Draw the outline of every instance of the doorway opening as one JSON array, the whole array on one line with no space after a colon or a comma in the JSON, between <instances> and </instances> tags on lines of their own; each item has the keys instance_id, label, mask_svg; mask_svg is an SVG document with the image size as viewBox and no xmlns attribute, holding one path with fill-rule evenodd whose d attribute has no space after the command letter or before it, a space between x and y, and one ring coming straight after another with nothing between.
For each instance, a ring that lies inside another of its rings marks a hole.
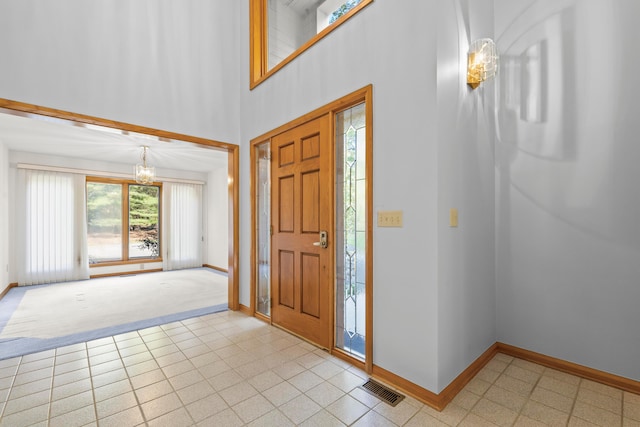
<instances>
[{"instance_id":1,"label":"doorway opening","mask_svg":"<svg viewBox=\"0 0 640 427\"><path fill-rule=\"evenodd\" d=\"M231 311L240 309L239 300L238 266L239 252L238 244L239 238L239 191L238 187L239 167L239 147L233 144L155 129L54 109L0 98L0 114L5 114L54 123L70 127L107 130L113 134L132 135L154 139L161 143L167 143L176 142L180 145L195 147L199 149L221 151L227 158L227 167L226 174L228 201L228 247L226 272L228 280L228 306ZM134 261L139 264L139 259Z\"/></svg>"}]
</instances>

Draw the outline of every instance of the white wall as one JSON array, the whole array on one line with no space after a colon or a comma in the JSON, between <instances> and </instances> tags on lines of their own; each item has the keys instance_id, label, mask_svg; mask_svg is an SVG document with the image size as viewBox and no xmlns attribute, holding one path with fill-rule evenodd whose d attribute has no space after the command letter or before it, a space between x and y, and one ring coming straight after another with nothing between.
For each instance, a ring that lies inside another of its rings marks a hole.
<instances>
[{"instance_id":1,"label":"white wall","mask_svg":"<svg viewBox=\"0 0 640 427\"><path fill-rule=\"evenodd\" d=\"M456 0L438 3L438 50L437 54L438 148L438 321L439 390L446 387L460 372L496 342L495 310L494 241L494 165L493 154L494 144L493 107L494 81L489 81L472 91L465 82L468 44L478 38L493 37L493 0ZM449 208L458 208L459 223L457 229L449 226Z\"/></svg>"},{"instance_id":2,"label":"white wall","mask_svg":"<svg viewBox=\"0 0 640 427\"><path fill-rule=\"evenodd\" d=\"M237 26L237 0L191 0L187 2L168 0L99 0L88 2L81 0L61 0L54 3L42 0L0 2L0 53L3 60L0 97L175 132L234 143L237 139L239 124L239 108L238 87L240 76L236 66L240 49L236 37L231 37Z\"/></svg>"},{"instance_id":3,"label":"white wall","mask_svg":"<svg viewBox=\"0 0 640 427\"><path fill-rule=\"evenodd\" d=\"M8 151L0 139L0 293L11 283L9 279L9 241L8 237L9 231L9 211L10 207L9 198L9 166Z\"/></svg>"},{"instance_id":4,"label":"white wall","mask_svg":"<svg viewBox=\"0 0 640 427\"><path fill-rule=\"evenodd\" d=\"M142 0L56 1L0 2L0 56L4 61L0 95L5 98L241 144L240 299L249 306L250 253L249 142L255 137L368 84L374 84L374 209L403 209L405 226L400 229L374 229L374 363L437 393L494 339L639 380L640 343L629 325L639 324L640 241L639 144L638 97L635 17L640 16L640 3L634 0L494 0L495 36L504 61L491 99L492 82L470 93L462 84L465 43L491 32L488 15L475 0L405 0L399 8L396 2L378 0L254 90L248 90L248 2L233 0L179 2ZM449 230L446 220L450 206L460 208L460 227ZM491 149L495 149L495 195L488 184ZM495 299L490 284L494 278L491 211L495 208Z\"/></svg>"},{"instance_id":5,"label":"white wall","mask_svg":"<svg viewBox=\"0 0 640 427\"><path fill-rule=\"evenodd\" d=\"M492 35L491 0L483 1L484 9L475 2L460 1L446 2L411 0L398 7L392 2L377 1L251 92L245 86L242 104L242 143L246 148L250 139L370 83L374 86L373 158L374 162L374 210L404 210L404 227L400 229L374 228L374 364L435 392L440 391L495 341L495 310L493 232L494 197L493 176L493 130L482 90L470 94L464 83L465 72L459 61L465 61L469 37ZM241 262L243 279L249 276L249 234L250 224L247 210L241 210ZM454 231L448 227L448 207L460 208L462 225ZM241 200L248 200L249 190L246 181L241 189ZM242 287L241 302L248 305L249 289ZM248 46L246 23L240 35L244 45ZM249 170L248 153L244 152L242 169ZM246 48L241 69L248 69Z\"/></svg>"},{"instance_id":6,"label":"white wall","mask_svg":"<svg viewBox=\"0 0 640 427\"><path fill-rule=\"evenodd\" d=\"M633 0L573 0L569 1L495 0L496 39L504 60L499 82L496 193L497 261L497 332L500 341L640 381L640 341L638 337L640 289L640 193L637 186L640 181L639 108L640 89L636 82L640 59L634 52L637 48L637 18L640 14L640 2ZM543 46L542 62L530 61L527 75L518 70L526 53L535 53L538 45ZM533 106L534 115L523 114L523 105Z\"/></svg>"},{"instance_id":7,"label":"white wall","mask_svg":"<svg viewBox=\"0 0 640 427\"><path fill-rule=\"evenodd\" d=\"M80 0L60 0L54 5L48 1L27 0L19 2L0 2L0 57L4 58L0 84L0 97L93 116L237 144L239 133L239 87L241 75L238 71L240 48L237 37L230 36L237 32L238 0L229 0L176 2L169 0L98 0L90 3ZM132 171L129 164L125 172Z\"/></svg>"},{"instance_id":8,"label":"white wall","mask_svg":"<svg viewBox=\"0 0 640 427\"><path fill-rule=\"evenodd\" d=\"M379 366L431 390L438 390L438 354L437 207L436 54L436 1L409 0L400 7L389 1L375 1L344 25L250 92L248 88L248 2L242 2L240 37L243 50L241 57L242 85L242 170L245 177L250 169L248 145L251 139L364 86L373 84L374 123L373 128L374 210L404 210L404 228L374 228L374 363ZM241 253L241 303L249 305L250 232L249 185L247 178L241 182Z\"/></svg>"},{"instance_id":9,"label":"white wall","mask_svg":"<svg viewBox=\"0 0 640 427\"><path fill-rule=\"evenodd\" d=\"M228 209L229 198L228 195L228 173L226 168L218 168L208 174L207 189L207 248L206 252L205 263L217 267L224 269L228 269L228 236L229 232Z\"/></svg>"}]
</instances>

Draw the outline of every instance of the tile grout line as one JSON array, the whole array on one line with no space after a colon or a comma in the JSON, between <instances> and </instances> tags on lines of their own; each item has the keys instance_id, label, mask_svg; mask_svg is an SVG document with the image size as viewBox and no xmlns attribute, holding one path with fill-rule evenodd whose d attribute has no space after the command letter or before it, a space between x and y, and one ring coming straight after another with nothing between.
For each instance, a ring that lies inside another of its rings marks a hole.
<instances>
[{"instance_id":1,"label":"tile grout line","mask_svg":"<svg viewBox=\"0 0 640 427\"><path fill-rule=\"evenodd\" d=\"M97 409L97 403L95 393L95 389L93 380L92 367L90 360L88 346L85 340L84 345L85 356L87 361L87 366L89 373L89 380L91 387L92 399L96 425L98 425L99 421ZM56 358L57 356L57 349L56 350ZM54 377L55 379L55 374Z\"/></svg>"},{"instance_id":2,"label":"tile grout line","mask_svg":"<svg viewBox=\"0 0 640 427\"><path fill-rule=\"evenodd\" d=\"M115 347L118 354L119 359L122 364L127 377L127 380L130 386L139 411L142 417L143 422L145 426L149 424L148 423L140 402L136 393L135 394L135 389L128 371L123 359L118 343L115 339L115 336L111 336ZM131 408L128 408L113 414L109 415L108 417L116 415ZM137 329L136 334L141 338ZM97 417L96 421L99 425L99 420ZM108 398L110 399L117 396L115 396ZM97 409L97 402L96 404L96 411ZM146 348L146 342L145 345Z\"/></svg>"},{"instance_id":3,"label":"tile grout line","mask_svg":"<svg viewBox=\"0 0 640 427\"><path fill-rule=\"evenodd\" d=\"M16 365L14 374L12 376L12 380L10 386L9 385L7 396L3 406L1 411L0 409L0 420L3 418L5 410L14 387L18 372L20 366L22 362L22 358L25 356L20 356L20 359Z\"/></svg>"},{"instance_id":4,"label":"tile grout line","mask_svg":"<svg viewBox=\"0 0 640 427\"><path fill-rule=\"evenodd\" d=\"M621 413L621 425L624 426L624 422L625 418L624 414L625 406L625 402L626 392L624 391L622 391L621 403L620 407Z\"/></svg>"},{"instance_id":5,"label":"tile grout line","mask_svg":"<svg viewBox=\"0 0 640 427\"><path fill-rule=\"evenodd\" d=\"M51 416L52 407L53 399L53 386L54 380L56 373L56 365L57 367L56 361L58 349L54 349L53 362L51 377L51 383L49 395L49 401L47 415L47 426L50 426L52 417ZM87 362L88 364L88 359ZM95 404L94 407L95 409Z\"/></svg>"},{"instance_id":6,"label":"tile grout line","mask_svg":"<svg viewBox=\"0 0 640 427\"><path fill-rule=\"evenodd\" d=\"M496 381L500 378L500 376L504 374L508 367L510 366L514 359L512 359L507 365L499 374L490 384L483 392L479 397L475 403L468 409L464 408L466 412L460 421L455 424L456 426L461 424L471 413L472 415L473 410L484 397L490 388L495 385ZM491 400L491 399L486 398L491 402L498 404L498 403ZM494 424L489 420L485 420L488 422ZM486 418L480 417L484 420ZM476 378L477 374L473 377ZM516 416L517 421L518 416ZM504 405L499 404L500 406Z\"/></svg>"},{"instance_id":7,"label":"tile grout line","mask_svg":"<svg viewBox=\"0 0 640 427\"><path fill-rule=\"evenodd\" d=\"M175 394L188 415L192 422L192 425L196 425L197 423L187 408L187 406L180 396L178 392L174 386L164 372L163 369L158 362L155 355L148 349L151 355L153 360L155 361L159 368L163 373L171 389ZM190 359L185 353L184 355L183 349L179 347L177 343L171 338L168 334L167 337L171 340L172 344L177 347L179 352L184 356L186 361L189 361L195 370L199 370L196 366L191 363ZM181 325L185 327L192 333L193 332L188 326L183 323L183 321L179 321ZM146 341L145 342L143 338L144 345L148 348ZM201 343L204 344L200 339L199 336L196 336ZM176 410L175 410L168 412L170 413ZM206 377L204 381L207 381ZM202 400L201 398L197 401ZM179 361L175 363L180 363ZM163 414L163 416L167 414Z\"/></svg>"},{"instance_id":8,"label":"tile grout line","mask_svg":"<svg viewBox=\"0 0 640 427\"><path fill-rule=\"evenodd\" d=\"M533 393L538 386L546 371L545 367L540 373L535 383L526 398L527 400L522 406L518 412L516 419L512 425L516 425L515 424L522 415L523 417L522 412L527 405L528 402L531 401L531 397ZM511 363L513 363L516 359L514 356Z\"/></svg>"},{"instance_id":9,"label":"tile grout line","mask_svg":"<svg viewBox=\"0 0 640 427\"><path fill-rule=\"evenodd\" d=\"M583 379L579 377L578 376L579 380L576 386L576 391L569 414L569 417L567 421L567 425L568 425L571 419L574 415L573 415L576 404L578 400L578 396L582 385Z\"/></svg>"}]
</instances>

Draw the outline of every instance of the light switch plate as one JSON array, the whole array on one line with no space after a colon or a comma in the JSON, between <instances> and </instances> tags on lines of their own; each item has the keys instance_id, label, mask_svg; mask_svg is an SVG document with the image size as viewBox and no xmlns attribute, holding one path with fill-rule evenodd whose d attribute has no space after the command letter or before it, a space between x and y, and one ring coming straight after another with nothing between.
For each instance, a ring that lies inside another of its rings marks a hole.
<instances>
[{"instance_id":1,"label":"light switch plate","mask_svg":"<svg viewBox=\"0 0 640 427\"><path fill-rule=\"evenodd\" d=\"M457 208L451 208L450 211L450 227L458 227L458 212Z\"/></svg>"},{"instance_id":2,"label":"light switch plate","mask_svg":"<svg viewBox=\"0 0 640 427\"><path fill-rule=\"evenodd\" d=\"M403 211L378 211L377 216L377 221L378 227L403 227Z\"/></svg>"}]
</instances>

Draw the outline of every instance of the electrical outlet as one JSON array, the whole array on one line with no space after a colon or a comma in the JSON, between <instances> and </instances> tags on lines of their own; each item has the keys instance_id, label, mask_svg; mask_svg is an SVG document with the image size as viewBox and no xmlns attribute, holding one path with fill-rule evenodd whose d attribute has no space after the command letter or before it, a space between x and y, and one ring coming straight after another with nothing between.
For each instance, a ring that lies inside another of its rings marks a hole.
<instances>
[{"instance_id":1,"label":"electrical outlet","mask_svg":"<svg viewBox=\"0 0 640 427\"><path fill-rule=\"evenodd\" d=\"M378 227L403 227L403 211L378 211L377 217L378 215L377 221Z\"/></svg>"}]
</instances>

